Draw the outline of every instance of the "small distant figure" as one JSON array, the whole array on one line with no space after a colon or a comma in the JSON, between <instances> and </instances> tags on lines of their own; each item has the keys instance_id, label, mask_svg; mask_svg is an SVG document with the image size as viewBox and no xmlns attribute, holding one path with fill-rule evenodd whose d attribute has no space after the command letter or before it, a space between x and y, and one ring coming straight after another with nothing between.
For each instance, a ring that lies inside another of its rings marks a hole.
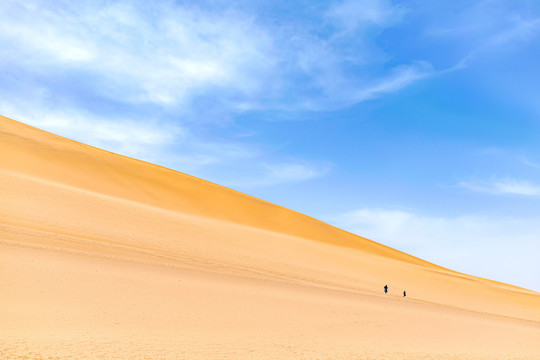
<instances>
[{"instance_id":1,"label":"small distant figure","mask_svg":"<svg viewBox=\"0 0 540 360\"><path fill-rule=\"evenodd\" d=\"M384 288L384 292L387 293L388 291L388 285L385 285Z\"/></svg>"},{"instance_id":2,"label":"small distant figure","mask_svg":"<svg viewBox=\"0 0 540 360\"><path fill-rule=\"evenodd\" d=\"M403 291L403 297L406 297L406 291Z\"/></svg>"}]
</instances>

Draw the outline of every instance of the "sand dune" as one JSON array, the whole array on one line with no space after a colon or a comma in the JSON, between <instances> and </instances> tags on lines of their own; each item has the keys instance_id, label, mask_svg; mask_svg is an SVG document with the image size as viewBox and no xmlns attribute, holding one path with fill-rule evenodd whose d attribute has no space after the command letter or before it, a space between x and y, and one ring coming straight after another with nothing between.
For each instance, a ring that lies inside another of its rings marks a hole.
<instances>
[{"instance_id":1,"label":"sand dune","mask_svg":"<svg viewBox=\"0 0 540 360\"><path fill-rule=\"evenodd\" d=\"M540 293L451 271L339 229L299 213L181 173L78 143L0 116L0 359L423 359L540 359ZM389 294L381 292L384 285L389 284ZM409 296L400 295L405 288Z\"/></svg>"}]
</instances>

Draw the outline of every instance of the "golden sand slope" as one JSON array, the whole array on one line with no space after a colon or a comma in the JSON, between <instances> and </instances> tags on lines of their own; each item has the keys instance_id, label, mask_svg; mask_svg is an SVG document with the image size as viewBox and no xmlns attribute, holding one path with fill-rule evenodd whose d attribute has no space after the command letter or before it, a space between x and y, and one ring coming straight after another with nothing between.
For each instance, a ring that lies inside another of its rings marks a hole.
<instances>
[{"instance_id":1,"label":"golden sand slope","mask_svg":"<svg viewBox=\"0 0 540 360\"><path fill-rule=\"evenodd\" d=\"M5 359L328 359L539 359L540 349L540 293L447 270L287 209L190 176L65 139L0 116L0 358ZM391 288L388 295L381 291L385 283ZM407 298L400 296L406 288Z\"/></svg>"}]
</instances>

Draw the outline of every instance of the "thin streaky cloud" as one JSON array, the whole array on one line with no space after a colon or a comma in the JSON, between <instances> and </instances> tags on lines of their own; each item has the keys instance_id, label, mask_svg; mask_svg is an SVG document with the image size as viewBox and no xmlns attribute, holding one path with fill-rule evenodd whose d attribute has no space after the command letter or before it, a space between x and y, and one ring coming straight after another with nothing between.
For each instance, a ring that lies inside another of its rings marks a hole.
<instances>
[{"instance_id":1,"label":"thin streaky cloud","mask_svg":"<svg viewBox=\"0 0 540 360\"><path fill-rule=\"evenodd\" d=\"M530 21L524 20L520 20L512 27L500 31L481 43L460 60L458 64L461 67L466 67L474 58L486 53L493 51L504 51L509 49L507 48L514 48L522 43L526 43L530 41L533 36L540 34L540 18L537 18Z\"/></svg>"},{"instance_id":2,"label":"thin streaky cloud","mask_svg":"<svg viewBox=\"0 0 540 360\"><path fill-rule=\"evenodd\" d=\"M506 45L512 42L517 41L530 41L532 36L536 35L540 30L540 18L536 18L531 20L518 19L515 26L494 36L493 38L489 40L487 46L491 46L493 47Z\"/></svg>"},{"instance_id":3,"label":"thin streaky cloud","mask_svg":"<svg viewBox=\"0 0 540 360\"><path fill-rule=\"evenodd\" d=\"M352 33L359 29L367 26L388 27L393 25L401 21L406 11L403 7L397 6L386 0L362 0L358 1L350 0L346 0L332 6L326 14L326 18L334 24L342 29L342 33Z\"/></svg>"},{"instance_id":4,"label":"thin streaky cloud","mask_svg":"<svg viewBox=\"0 0 540 360\"><path fill-rule=\"evenodd\" d=\"M525 180L507 179L479 182L460 182L457 186L471 191L487 193L497 195L510 195L535 196L540 196L540 184L536 184Z\"/></svg>"},{"instance_id":5,"label":"thin streaky cloud","mask_svg":"<svg viewBox=\"0 0 540 360\"><path fill-rule=\"evenodd\" d=\"M523 164L527 165L528 166L533 168L540 169L540 163L537 163L530 160L526 158L522 158L521 160Z\"/></svg>"},{"instance_id":6,"label":"thin streaky cloud","mask_svg":"<svg viewBox=\"0 0 540 360\"><path fill-rule=\"evenodd\" d=\"M356 103L379 97L383 95L396 92L420 80L428 77L437 73L429 63L425 61L420 61L410 65L404 65L395 69L393 74L381 80L377 83L370 87L359 91L353 98L352 101Z\"/></svg>"},{"instance_id":7,"label":"thin streaky cloud","mask_svg":"<svg viewBox=\"0 0 540 360\"><path fill-rule=\"evenodd\" d=\"M275 179L275 181L279 182L302 181L319 177L324 176L330 169L328 165L318 166L300 163L294 163L263 164L264 167L269 179Z\"/></svg>"},{"instance_id":8,"label":"thin streaky cloud","mask_svg":"<svg viewBox=\"0 0 540 360\"><path fill-rule=\"evenodd\" d=\"M348 82L335 89L332 97L323 97L311 99L307 99L300 103L290 106L285 106L280 108L281 110L292 111L308 110L311 111L324 111L340 109L360 103L380 98L384 96L398 92L420 81L447 73L456 69L435 70L429 62L423 61L418 61L411 64L398 66L390 70L388 75L375 80L367 80L362 84Z\"/></svg>"},{"instance_id":9,"label":"thin streaky cloud","mask_svg":"<svg viewBox=\"0 0 540 360\"><path fill-rule=\"evenodd\" d=\"M330 172L332 165L328 163L316 163L299 160L291 160L284 162L262 162L251 168L251 173L246 173L233 179L225 179L221 182L227 186L238 188L250 189L256 187L266 187L307 181L325 176Z\"/></svg>"},{"instance_id":10,"label":"thin streaky cloud","mask_svg":"<svg viewBox=\"0 0 540 360\"><path fill-rule=\"evenodd\" d=\"M461 44L467 44L471 49L454 65L456 69L466 68L474 60L490 52L508 51L518 48L531 41L540 33L540 17L530 17L507 9L509 2L480 1L470 8L466 8L452 18L452 23L446 26L427 29L424 33L430 37L457 38L465 39Z\"/></svg>"}]
</instances>

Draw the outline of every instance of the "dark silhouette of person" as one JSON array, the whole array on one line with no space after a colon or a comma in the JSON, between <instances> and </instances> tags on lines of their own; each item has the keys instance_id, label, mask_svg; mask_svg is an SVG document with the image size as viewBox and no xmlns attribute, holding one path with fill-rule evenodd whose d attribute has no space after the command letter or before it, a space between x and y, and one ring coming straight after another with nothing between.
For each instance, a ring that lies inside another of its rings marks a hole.
<instances>
[{"instance_id":1,"label":"dark silhouette of person","mask_svg":"<svg viewBox=\"0 0 540 360\"><path fill-rule=\"evenodd\" d=\"M385 285L384 288L384 292L387 293L388 291L388 285Z\"/></svg>"},{"instance_id":2,"label":"dark silhouette of person","mask_svg":"<svg viewBox=\"0 0 540 360\"><path fill-rule=\"evenodd\" d=\"M406 297L406 291L403 291L403 297Z\"/></svg>"}]
</instances>

